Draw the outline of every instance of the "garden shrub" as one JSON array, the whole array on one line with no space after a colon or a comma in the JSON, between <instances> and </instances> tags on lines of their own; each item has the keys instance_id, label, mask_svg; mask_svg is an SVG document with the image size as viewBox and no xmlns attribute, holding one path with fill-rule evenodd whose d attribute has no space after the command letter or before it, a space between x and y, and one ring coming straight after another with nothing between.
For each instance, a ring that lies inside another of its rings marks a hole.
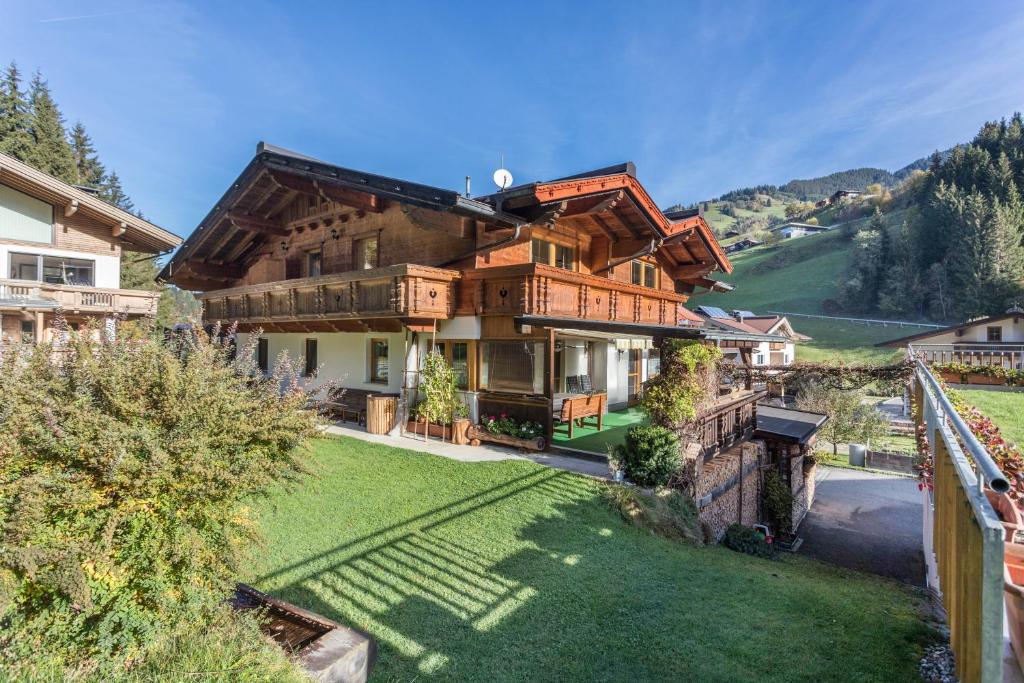
<instances>
[{"instance_id":1,"label":"garden shrub","mask_svg":"<svg viewBox=\"0 0 1024 683\"><path fill-rule=\"evenodd\" d=\"M420 375L419 390L424 394L424 398L416 407L416 414L430 423L450 425L454 420L468 415L468 408L459 397L458 378L442 353L435 349L426 355L423 369Z\"/></svg>"},{"instance_id":2,"label":"garden shrub","mask_svg":"<svg viewBox=\"0 0 1024 683\"><path fill-rule=\"evenodd\" d=\"M503 413L497 416L481 416L481 424L488 433L499 435L506 435L524 439L533 439L544 435L545 431L543 426L536 422L527 420L519 421Z\"/></svg>"},{"instance_id":3,"label":"garden shrub","mask_svg":"<svg viewBox=\"0 0 1024 683\"><path fill-rule=\"evenodd\" d=\"M773 558L775 554L773 546L769 544L762 533L750 527L735 523L728 527L722 541L723 545L732 550L763 558Z\"/></svg>"},{"instance_id":4,"label":"garden shrub","mask_svg":"<svg viewBox=\"0 0 1024 683\"><path fill-rule=\"evenodd\" d=\"M661 345L662 359L660 375L646 382L641 400L641 407L652 423L677 431L684 430L693 424L701 407L716 399L719 382L718 367L722 352L716 347L689 340L667 339Z\"/></svg>"},{"instance_id":5,"label":"garden shrub","mask_svg":"<svg viewBox=\"0 0 1024 683\"><path fill-rule=\"evenodd\" d=\"M627 430L624 439L624 443L616 445L612 458L615 464L629 480L642 486L667 486L682 464L678 437L669 429L655 425L634 425Z\"/></svg>"},{"instance_id":6,"label":"garden shrub","mask_svg":"<svg viewBox=\"0 0 1024 683\"><path fill-rule=\"evenodd\" d=\"M300 390L291 363L284 357L269 379L255 371L253 344L237 353L203 333L164 342L147 329L121 324L117 339L88 340L95 327L72 333L59 349L50 345L9 347L0 351L0 601L0 666L24 665L37 656L58 657L65 667L120 673L145 661L145 646L183 623L200 633L231 589L239 564L256 533L246 500L304 471L300 446L315 433L319 418L309 407L310 396Z\"/></svg>"},{"instance_id":7,"label":"garden shrub","mask_svg":"<svg viewBox=\"0 0 1024 683\"><path fill-rule=\"evenodd\" d=\"M770 469L765 473L763 499L765 513L774 528L775 534L788 533L792 530L792 515L794 500L792 492L775 469Z\"/></svg>"}]
</instances>

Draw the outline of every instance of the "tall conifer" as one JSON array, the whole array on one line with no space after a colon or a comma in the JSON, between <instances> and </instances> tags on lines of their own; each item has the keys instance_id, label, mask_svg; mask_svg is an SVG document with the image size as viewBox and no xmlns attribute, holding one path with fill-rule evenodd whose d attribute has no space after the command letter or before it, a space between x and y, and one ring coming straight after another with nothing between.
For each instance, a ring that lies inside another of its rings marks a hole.
<instances>
[{"instance_id":1,"label":"tall conifer","mask_svg":"<svg viewBox=\"0 0 1024 683\"><path fill-rule=\"evenodd\" d=\"M16 63L11 61L4 74L0 87L0 151L23 161L30 156L34 143L31 132L30 108L21 85L21 75Z\"/></svg>"},{"instance_id":2,"label":"tall conifer","mask_svg":"<svg viewBox=\"0 0 1024 683\"><path fill-rule=\"evenodd\" d=\"M38 169L66 182L73 183L77 182L77 171L72 150L67 138L63 117L52 97L47 84L38 72L34 76L30 87L31 129L34 144L26 162Z\"/></svg>"}]
</instances>

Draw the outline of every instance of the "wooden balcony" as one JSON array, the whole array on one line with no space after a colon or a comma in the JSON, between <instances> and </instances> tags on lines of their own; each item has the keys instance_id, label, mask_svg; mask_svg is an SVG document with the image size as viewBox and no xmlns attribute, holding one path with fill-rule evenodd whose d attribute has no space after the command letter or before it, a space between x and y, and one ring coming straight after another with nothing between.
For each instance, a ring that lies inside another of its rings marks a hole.
<instances>
[{"instance_id":1,"label":"wooden balcony","mask_svg":"<svg viewBox=\"0 0 1024 683\"><path fill-rule=\"evenodd\" d=\"M0 308L9 309L36 310L59 308L69 314L84 314L120 313L131 315L150 315L156 312L158 293L143 290L113 289L62 285L14 280L0 280Z\"/></svg>"},{"instance_id":2,"label":"wooden balcony","mask_svg":"<svg viewBox=\"0 0 1024 683\"><path fill-rule=\"evenodd\" d=\"M913 352L925 362L938 364L953 363L978 366L995 366L1010 369L1019 369L1024 361L1024 344L1018 343L991 343L926 344L913 344Z\"/></svg>"},{"instance_id":3,"label":"wooden balcony","mask_svg":"<svg viewBox=\"0 0 1024 683\"><path fill-rule=\"evenodd\" d=\"M675 327L679 324L678 305L686 301L687 296L664 290L649 288L536 263L527 263L474 270L465 273L459 287L457 313L472 315L528 315Z\"/></svg>"},{"instance_id":4,"label":"wooden balcony","mask_svg":"<svg viewBox=\"0 0 1024 683\"><path fill-rule=\"evenodd\" d=\"M368 319L444 319L452 316L453 282L460 274L456 271L406 264L387 267L281 281L207 292L201 295L204 307L204 322L240 323L244 326L258 324L272 330L283 324L322 321L338 321Z\"/></svg>"},{"instance_id":5,"label":"wooden balcony","mask_svg":"<svg viewBox=\"0 0 1024 683\"><path fill-rule=\"evenodd\" d=\"M750 438L756 426L756 403L766 396L767 391L751 391L747 390L721 397L698 417L698 431L705 459L709 459L718 453L741 441Z\"/></svg>"}]
</instances>

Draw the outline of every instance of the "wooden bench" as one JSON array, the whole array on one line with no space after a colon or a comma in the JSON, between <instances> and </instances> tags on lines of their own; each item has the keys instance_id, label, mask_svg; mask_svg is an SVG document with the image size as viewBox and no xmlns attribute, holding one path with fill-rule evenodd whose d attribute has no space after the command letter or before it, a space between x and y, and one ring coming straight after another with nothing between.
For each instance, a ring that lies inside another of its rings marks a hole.
<instances>
[{"instance_id":1,"label":"wooden bench","mask_svg":"<svg viewBox=\"0 0 1024 683\"><path fill-rule=\"evenodd\" d=\"M583 427L585 418L596 417L596 427L599 432L603 427L603 416L605 412L607 401L607 393L596 393L590 395L573 397L564 399L560 410L554 416L556 420L567 426L569 439L573 438L574 425Z\"/></svg>"},{"instance_id":2,"label":"wooden bench","mask_svg":"<svg viewBox=\"0 0 1024 683\"><path fill-rule=\"evenodd\" d=\"M331 393L325 404L327 412L343 421L354 421L360 425L365 425L366 421L367 397L378 392L359 389L341 388Z\"/></svg>"}]
</instances>

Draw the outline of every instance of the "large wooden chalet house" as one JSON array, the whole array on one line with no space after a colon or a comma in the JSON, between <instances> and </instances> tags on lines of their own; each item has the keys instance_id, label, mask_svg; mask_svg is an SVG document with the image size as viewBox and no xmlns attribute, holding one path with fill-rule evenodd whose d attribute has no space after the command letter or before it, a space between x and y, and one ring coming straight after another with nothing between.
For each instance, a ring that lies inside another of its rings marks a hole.
<instances>
[{"instance_id":1,"label":"large wooden chalet house","mask_svg":"<svg viewBox=\"0 0 1024 683\"><path fill-rule=\"evenodd\" d=\"M76 328L88 318L98 318L113 327L117 318L155 315L158 293L120 288L120 263L123 251L157 254L180 245L181 239L156 225L102 201L89 190L67 184L8 155L0 154L0 269L0 344L49 342L62 333L61 324Z\"/></svg>"},{"instance_id":2,"label":"large wooden chalet house","mask_svg":"<svg viewBox=\"0 0 1024 683\"><path fill-rule=\"evenodd\" d=\"M662 213L637 179L631 163L546 182L537 182L476 199L448 190L343 168L261 143L254 158L163 270L162 277L184 288L201 291L205 323L237 324L240 345L258 331L257 361L266 373L280 352L304 358L312 383L332 379L353 390L401 394L415 386L417 371L430 344L436 344L458 373L472 416L505 412L551 425L552 404L558 394L579 387L583 377L592 390L606 392L611 409L635 401L647 376L657 371L657 340L666 337L696 337L702 333L682 325L688 314L682 305L694 291L715 286L710 273L732 268L705 221L696 212Z\"/></svg>"}]
</instances>

